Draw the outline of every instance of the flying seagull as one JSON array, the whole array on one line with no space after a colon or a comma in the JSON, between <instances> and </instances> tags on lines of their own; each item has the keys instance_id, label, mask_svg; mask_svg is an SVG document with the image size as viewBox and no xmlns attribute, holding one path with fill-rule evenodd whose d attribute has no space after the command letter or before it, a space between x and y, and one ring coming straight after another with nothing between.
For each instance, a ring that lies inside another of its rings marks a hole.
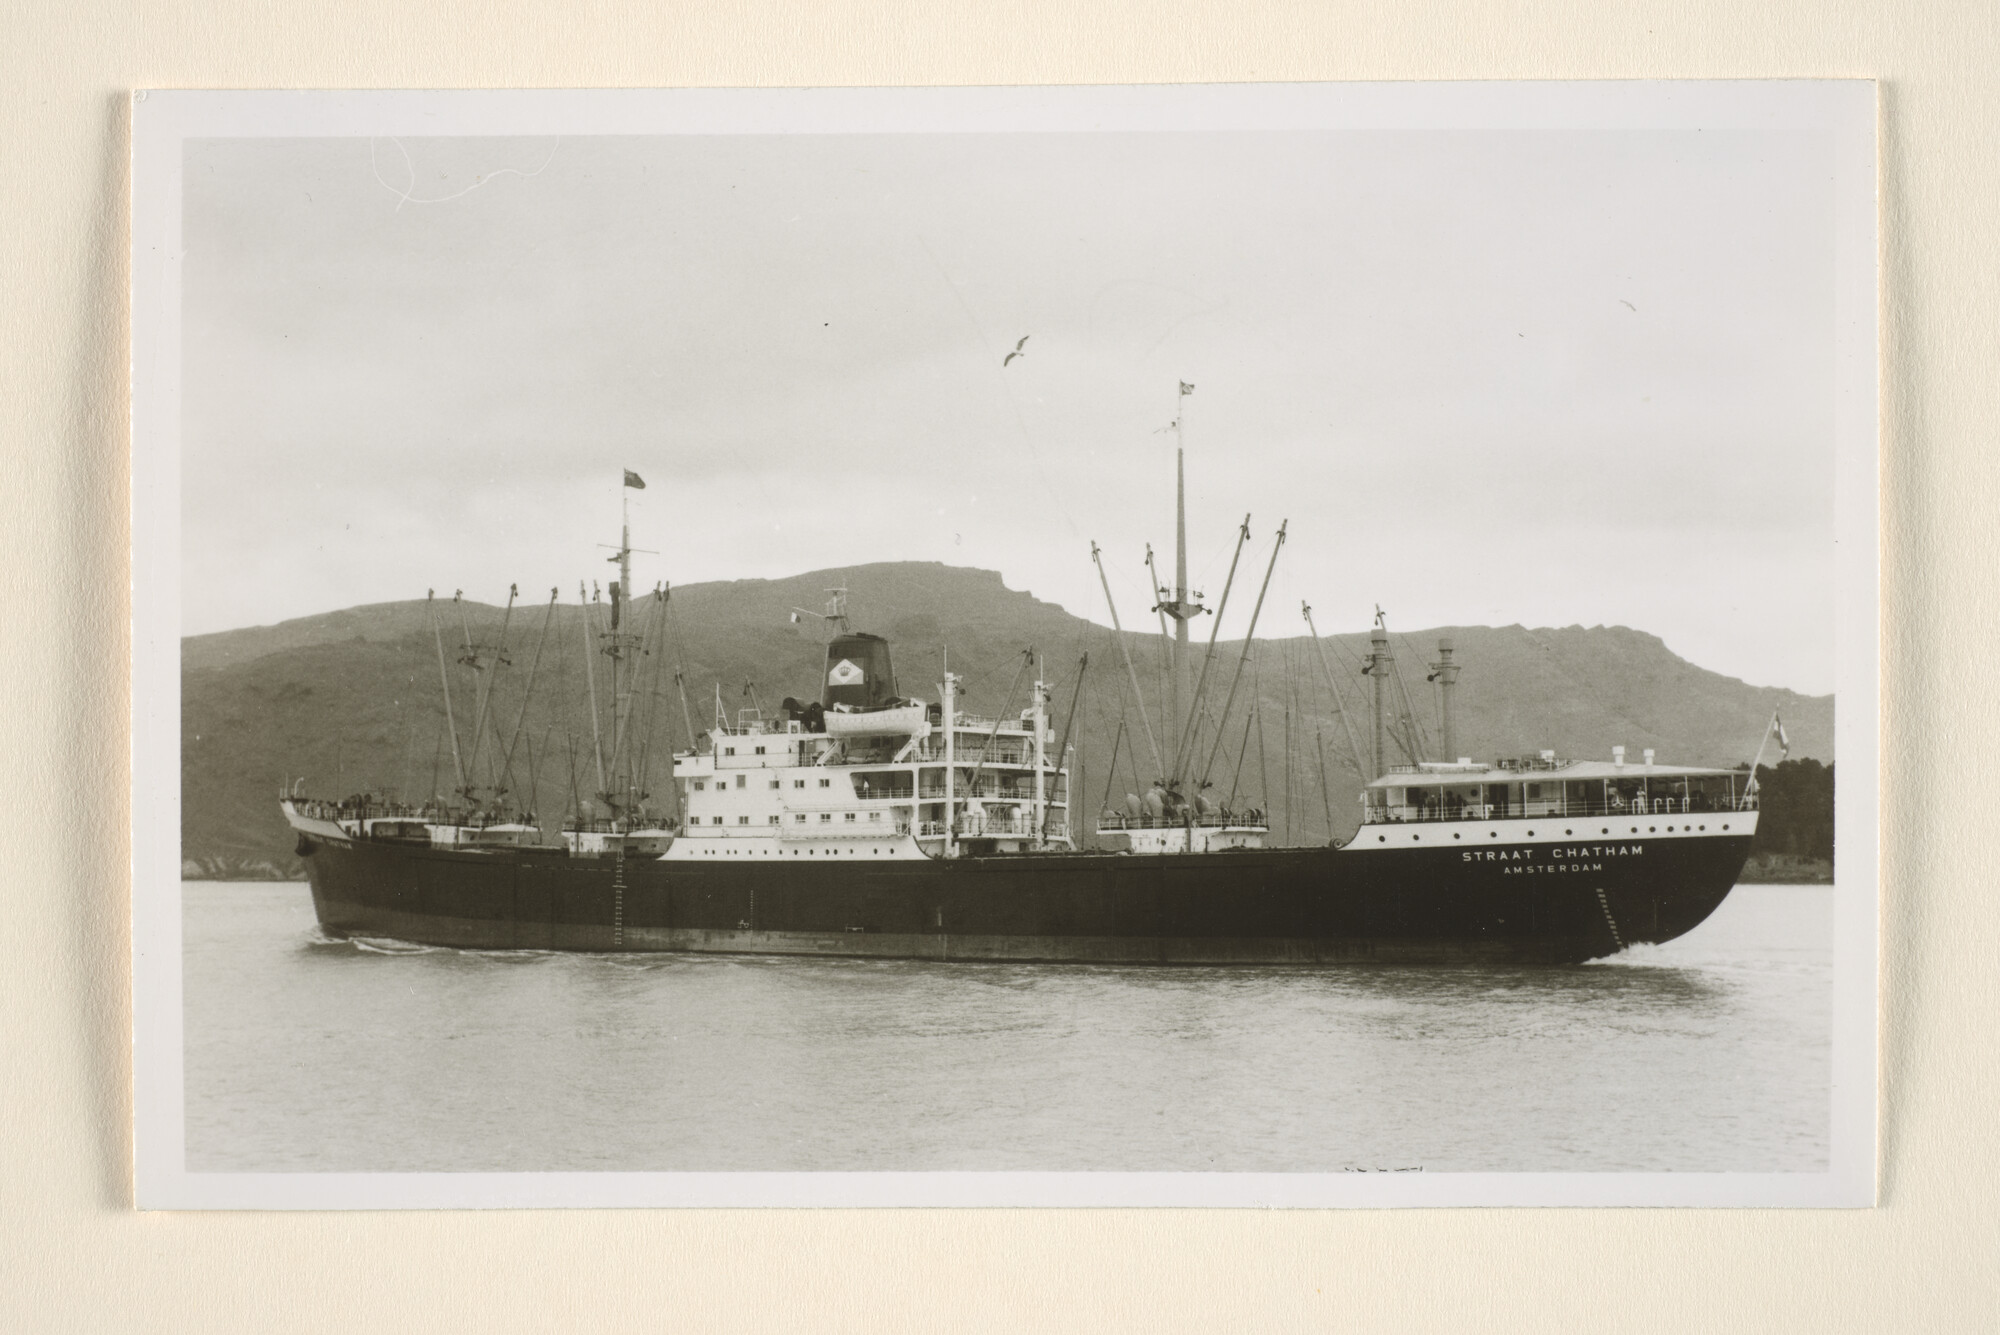
<instances>
[{"instance_id":1,"label":"flying seagull","mask_svg":"<svg viewBox=\"0 0 2000 1335\"><path fill-rule=\"evenodd\" d=\"M1017 343L1015 350L1009 353L1003 360L1003 368L1016 358L1024 355L1023 349L1030 336L1023 336Z\"/></svg>"},{"instance_id":2,"label":"flying seagull","mask_svg":"<svg viewBox=\"0 0 2000 1335\"><path fill-rule=\"evenodd\" d=\"M1628 308L1636 313L1636 307L1629 300L1621 299L1620 298L1621 304L1625 304Z\"/></svg>"}]
</instances>

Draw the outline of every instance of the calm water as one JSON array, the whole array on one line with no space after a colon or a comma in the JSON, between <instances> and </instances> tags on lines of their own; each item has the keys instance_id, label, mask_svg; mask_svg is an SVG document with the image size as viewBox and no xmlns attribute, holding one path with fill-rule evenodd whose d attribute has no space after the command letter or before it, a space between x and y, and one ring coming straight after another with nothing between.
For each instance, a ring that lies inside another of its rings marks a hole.
<instances>
[{"instance_id":1,"label":"calm water","mask_svg":"<svg viewBox=\"0 0 2000 1335\"><path fill-rule=\"evenodd\" d=\"M326 941L318 932L305 886L189 883L185 890L187 1160L190 1170L1180 1170L1311 1171L1389 1167L1453 1170L1822 1170L1828 1151L1832 891L1821 887L1740 887L1709 922L1682 940L1593 965L1539 970L1212 970L460 952Z\"/></svg>"}]
</instances>

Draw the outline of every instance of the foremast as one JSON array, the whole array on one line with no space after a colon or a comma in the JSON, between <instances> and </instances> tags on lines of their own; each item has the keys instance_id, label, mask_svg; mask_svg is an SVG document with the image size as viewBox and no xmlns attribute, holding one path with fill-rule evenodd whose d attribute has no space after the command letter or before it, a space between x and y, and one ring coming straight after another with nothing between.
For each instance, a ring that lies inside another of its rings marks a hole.
<instances>
[{"instance_id":1,"label":"foremast","mask_svg":"<svg viewBox=\"0 0 2000 1335\"><path fill-rule=\"evenodd\" d=\"M617 566L617 577L609 585L608 628L594 631L595 654L587 654L586 665L599 654L609 661L609 737L600 725L600 707L594 672L586 676L591 698L592 734L599 784L595 797L606 813L601 821L577 820L577 834L590 825L598 834L662 833L662 818L650 808L646 772L647 738L652 718L641 718L641 678L663 635L663 608L669 594L664 586L657 586L646 599L646 617L640 621L632 584L632 557L638 550L631 545L629 493L646 485L637 473L626 470L622 487L620 540L607 560ZM586 627L591 626L590 607L586 604Z\"/></svg>"}]
</instances>

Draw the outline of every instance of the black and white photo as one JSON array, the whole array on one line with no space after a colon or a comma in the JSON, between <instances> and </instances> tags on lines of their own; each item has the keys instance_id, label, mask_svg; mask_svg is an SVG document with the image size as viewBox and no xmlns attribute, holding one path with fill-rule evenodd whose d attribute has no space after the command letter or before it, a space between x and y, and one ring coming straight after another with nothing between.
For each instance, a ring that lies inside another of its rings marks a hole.
<instances>
[{"instance_id":1,"label":"black and white photo","mask_svg":"<svg viewBox=\"0 0 2000 1335\"><path fill-rule=\"evenodd\" d=\"M228 1207L685 1204L1869 1204L1874 1187L1876 605L1874 87L1800 82L516 94L151 94L135 106L135 990L141 1204Z\"/></svg>"}]
</instances>

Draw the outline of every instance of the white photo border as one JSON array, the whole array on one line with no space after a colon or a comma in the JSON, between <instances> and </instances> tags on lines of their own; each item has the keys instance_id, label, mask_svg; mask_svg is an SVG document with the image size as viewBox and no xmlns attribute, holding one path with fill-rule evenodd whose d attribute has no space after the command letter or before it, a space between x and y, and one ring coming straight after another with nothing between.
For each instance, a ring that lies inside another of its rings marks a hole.
<instances>
[{"instance_id":1,"label":"white photo border","mask_svg":"<svg viewBox=\"0 0 2000 1335\"><path fill-rule=\"evenodd\" d=\"M1876 1194L1879 875L1879 342L1876 84L1867 80L1511 82L773 90L357 92L138 91L133 97L132 231L133 711L133 1040L137 1206L144 1209L339 1209L593 1207L899 1207L1872 1206ZM183 141L199 138L564 135L680 135L1476 128L1749 128L1827 130L1835 142L1836 386L1835 484L1837 821L1829 1168L1819 1173L192 1173L185 1166L180 848L181 178Z\"/></svg>"}]
</instances>

